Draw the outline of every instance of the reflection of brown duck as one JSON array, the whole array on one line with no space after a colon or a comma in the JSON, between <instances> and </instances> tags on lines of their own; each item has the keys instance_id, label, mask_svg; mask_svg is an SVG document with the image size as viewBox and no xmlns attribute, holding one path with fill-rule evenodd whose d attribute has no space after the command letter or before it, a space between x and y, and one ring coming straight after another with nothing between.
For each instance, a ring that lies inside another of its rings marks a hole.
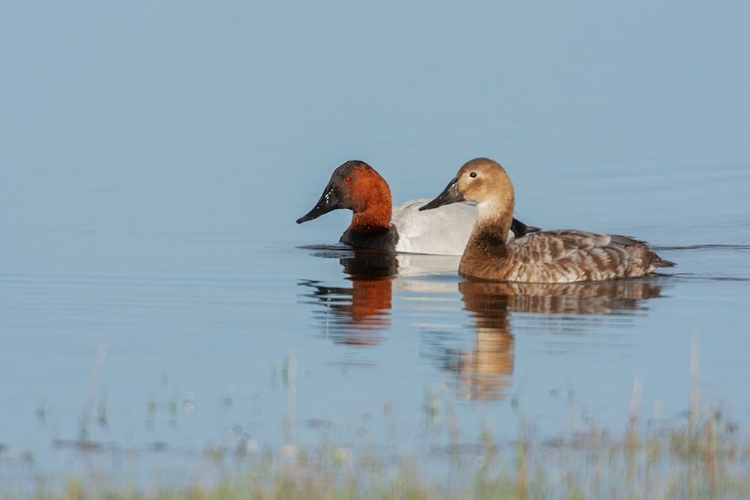
<instances>
[{"instance_id":1,"label":"reflection of brown duck","mask_svg":"<svg viewBox=\"0 0 750 500\"><path fill-rule=\"evenodd\" d=\"M651 280L625 280L562 284L542 284L472 281L441 283L461 292L465 308L471 315L476 329L473 349L440 349L439 363L456 374L461 395L470 399L495 400L504 399L511 385L514 368L514 340L509 319L511 314L520 312L537 313L540 318L556 314L579 315L618 315L646 309L642 304L644 300L660 296L662 288ZM389 330L391 322L392 290L396 274L402 272L398 255L373 252L341 252L337 250L319 256L338 258L352 287L327 287L313 281L302 281L300 285L313 287L316 291L305 295L326 306L321 319L326 335L338 343L353 345L370 346L378 344L382 340L381 332ZM423 287L407 288L426 297L435 293L433 281L414 281ZM566 321L566 332L582 326L584 322ZM397 282L402 289L408 281L401 277Z\"/></svg>"},{"instance_id":2,"label":"reflection of brown duck","mask_svg":"<svg viewBox=\"0 0 750 500\"><path fill-rule=\"evenodd\" d=\"M640 301L660 296L662 288L655 283L643 280L619 280L615 281L558 284L550 283L519 283L472 281L463 282L459 286L466 301L466 293L471 293L475 300L482 297L504 296L507 303L508 310L515 312L527 312L551 314L577 314L581 315L598 314L615 314L630 310L640 309Z\"/></svg>"},{"instance_id":3,"label":"reflection of brown duck","mask_svg":"<svg viewBox=\"0 0 750 500\"><path fill-rule=\"evenodd\" d=\"M460 394L467 399L494 400L503 399L512 382L512 376L514 369L514 338L509 329L508 314L508 304L510 297L504 294L493 294L481 287L474 286L485 284L478 282L461 282L459 286L466 309L472 313L476 325L474 349L463 349L456 352L456 363L450 368L457 372Z\"/></svg>"},{"instance_id":4,"label":"reflection of brown duck","mask_svg":"<svg viewBox=\"0 0 750 500\"><path fill-rule=\"evenodd\" d=\"M336 342L355 345L376 345L382 338L377 332L389 330L390 326L390 312L392 305L392 278L398 268L394 255L375 252L358 252L353 255L340 258L340 262L352 283L352 288L338 287L324 287L312 282L302 283L316 287L315 297L325 303L328 307L325 319L327 333L333 336Z\"/></svg>"},{"instance_id":5,"label":"reflection of brown duck","mask_svg":"<svg viewBox=\"0 0 750 500\"><path fill-rule=\"evenodd\" d=\"M472 313L476 327L474 350L460 350L455 353L457 359L449 368L457 373L461 393L468 399L503 399L511 384L514 367L514 339L509 322L509 315L513 312L529 312L547 314L592 314L609 315L642 308L640 301L660 296L661 286L646 281L623 280L618 281L566 284L534 284L470 281L464 281L459 284L466 310Z\"/></svg>"}]
</instances>

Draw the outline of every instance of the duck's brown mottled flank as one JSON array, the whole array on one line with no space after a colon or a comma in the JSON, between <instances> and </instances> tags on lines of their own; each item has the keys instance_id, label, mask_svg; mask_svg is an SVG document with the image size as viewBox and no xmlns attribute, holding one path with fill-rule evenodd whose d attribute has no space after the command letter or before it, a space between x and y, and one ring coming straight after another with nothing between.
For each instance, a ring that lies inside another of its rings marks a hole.
<instances>
[{"instance_id":1,"label":"duck's brown mottled flank","mask_svg":"<svg viewBox=\"0 0 750 500\"><path fill-rule=\"evenodd\" d=\"M671 267L675 263L661 258L643 242L626 236L592 233L575 230L561 230L532 233L508 243L506 234L511 223L514 205L514 194L512 184L505 170L495 161L484 158L477 158L466 163L443 192L425 207L429 209L449 203L459 198L477 202L478 219L460 262L459 272L462 276L498 281L548 283L565 283L585 281L594 281L641 276L654 272L658 267Z\"/></svg>"}]
</instances>

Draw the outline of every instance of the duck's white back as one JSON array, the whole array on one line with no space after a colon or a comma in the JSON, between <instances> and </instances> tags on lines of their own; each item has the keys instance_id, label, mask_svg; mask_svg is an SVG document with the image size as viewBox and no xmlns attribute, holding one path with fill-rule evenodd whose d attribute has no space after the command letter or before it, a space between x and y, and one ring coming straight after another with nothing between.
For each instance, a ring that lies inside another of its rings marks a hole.
<instances>
[{"instance_id":1,"label":"duck's white back","mask_svg":"<svg viewBox=\"0 0 750 500\"><path fill-rule=\"evenodd\" d=\"M398 231L399 237L395 250L399 252L445 255L461 255L467 243L477 217L476 207L461 203L456 203L431 210L419 211L419 208L431 200L426 198L409 201L394 207L391 221Z\"/></svg>"}]
</instances>

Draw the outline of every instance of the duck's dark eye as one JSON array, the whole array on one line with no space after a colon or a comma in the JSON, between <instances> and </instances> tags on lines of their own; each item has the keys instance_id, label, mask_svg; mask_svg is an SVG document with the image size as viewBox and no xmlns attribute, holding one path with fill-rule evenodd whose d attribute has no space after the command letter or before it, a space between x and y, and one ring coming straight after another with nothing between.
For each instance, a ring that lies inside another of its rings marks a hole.
<instances>
[{"instance_id":1,"label":"duck's dark eye","mask_svg":"<svg viewBox=\"0 0 750 500\"><path fill-rule=\"evenodd\" d=\"M469 174L471 178L475 178L477 177L477 173L476 172L472 172Z\"/></svg>"},{"instance_id":2,"label":"duck's dark eye","mask_svg":"<svg viewBox=\"0 0 750 500\"><path fill-rule=\"evenodd\" d=\"M344 182L349 183L352 181L352 177L351 176L347 176L346 178L345 176Z\"/></svg>"}]
</instances>

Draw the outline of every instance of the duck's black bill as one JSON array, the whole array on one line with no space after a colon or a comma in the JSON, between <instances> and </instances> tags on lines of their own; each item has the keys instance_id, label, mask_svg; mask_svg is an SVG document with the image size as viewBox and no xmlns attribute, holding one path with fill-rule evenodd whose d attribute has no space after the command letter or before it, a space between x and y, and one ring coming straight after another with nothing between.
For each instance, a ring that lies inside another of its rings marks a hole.
<instances>
[{"instance_id":1,"label":"duck's black bill","mask_svg":"<svg viewBox=\"0 0 750 500\"><path fill-rule=\"evenodd\" d=\"M440 194L433 200L419 208L419 211L433 209L445 205L457 202L465 201L464 197L458 190L458 178L454 178Z\"/></svg>"},{"instance_id":2,"label":"duck's black bill","mask_svg":"<svg viewBox=\"0 0 750 500\"><path fill-rule=\"evenodd\" d=\"M336 209L341 208L340 203L340 199L333 184L329 183L314 208L305 215L297 219L296 223L300 224L317 218L327 213Z\"/></svg>"}]
</instances>

